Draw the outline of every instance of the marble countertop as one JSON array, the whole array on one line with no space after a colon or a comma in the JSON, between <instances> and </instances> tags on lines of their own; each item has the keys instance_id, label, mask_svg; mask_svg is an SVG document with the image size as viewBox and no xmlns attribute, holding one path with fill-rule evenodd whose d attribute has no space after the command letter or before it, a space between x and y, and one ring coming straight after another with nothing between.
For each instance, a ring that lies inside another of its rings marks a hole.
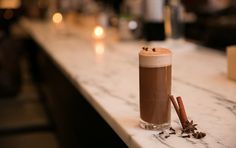
<instances>
[{"instance_id":1,"label":"marble countertop","mask_svg":"<svg viewBox=\"0 0 236 148\"><path fill-rule=\"evenodd\" d=\"M113 129L129 147L145 147L149 148L156 147L203 147L205 148L236 147L236 81L229 80L227 77L226 55L221 52L203 47L184 41L175 42L171 41L145 43L141 41L124 41L112 40L113 35L108 33L105 39L97 40L92 38L92 31L82 26L69 27L70 29L61 28L50 23L42 22L35 22L24 19L20 22L26 30L43 48L68 78L78 89L83 94L87 100ZM180 123L172 105L171 126L177 130L177 134L166 138L158 135L159 131L150 131L139 128L139 101L138 60L138 53L143 45L148 46L158 46L170 48L173 52L173 69L172 94L175 96L182 96L189 119L194 120L198 125L200 131L206 132L207 136L200 140L192 138L184 138L180 137Z\"/></svg>"}]
</instances>

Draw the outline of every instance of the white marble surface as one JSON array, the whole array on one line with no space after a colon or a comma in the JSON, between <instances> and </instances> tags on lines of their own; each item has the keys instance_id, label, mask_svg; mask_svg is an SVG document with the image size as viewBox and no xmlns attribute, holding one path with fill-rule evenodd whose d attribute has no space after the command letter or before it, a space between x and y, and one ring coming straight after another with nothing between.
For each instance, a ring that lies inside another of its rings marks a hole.
<instances>
[{"instance_id":1,"label":"white marble surface","mask_svg":"<svg viewBox=\"0 0 236 148\"><path fill-rule=\"evenodd\" d=\"M236 147L236 82L228 79L226 75L226 55L217 51L208 49L183 41L177 42L157 42L149 43L149 46L159 46L171 48L173 51L173 70L172 93L176 96L182 96L189 119L196 121L199 130L206 132L207 136L200 140L189 138L185 139L180 137L180 122L172 106L172 116L171 123L173 128L177 129L177 135L172 135L166 139L159 136L157 131L149 131L141 129L138 125L139 121L138 60L138 51L145 44L141 42L123 42L113 41L107 37L102 45L90 37L92 32L83 27L79 26L70 29L70 33L66 34L57 30L52 24L23 20L21 23L28 32L44 49L72 82L98 112L129 147L144 147L148 148L157 147L200 147L207 148Z\"/></svg>"}]
</instances>

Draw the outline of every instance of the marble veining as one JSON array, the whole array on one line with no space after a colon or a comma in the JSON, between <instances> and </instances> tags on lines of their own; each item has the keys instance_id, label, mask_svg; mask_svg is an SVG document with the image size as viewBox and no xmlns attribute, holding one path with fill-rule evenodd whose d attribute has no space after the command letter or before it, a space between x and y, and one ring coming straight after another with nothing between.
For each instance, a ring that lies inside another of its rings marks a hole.
<instances>
[{"instance_id":1,"label":"marble veining","mask_svg":"<svg viewBox=\"0 0 236 148\"><path fill-rule=\"evenodd\" d=\"M77 26L71 28L69 34L58 33L51 23L29 21L25 19L20 22L25 29L43 48L65 74L68 78L79 90L96 110L121 138L129 147L142 147L153 148L160 147L165 148L185 147L208 148L232 148L236 147L236 82L226 78L226 56L220 52L190 43L183 40L177 42L171 41L146 43L141 41L130 41L128 42L114 41L107 39L99 43L90 37L91 30ZM189 119L197 123L199 131L206 132L207 136L201 140L190 138L180 138L181 130L179 120L172 106L171 125L178 133L167 138L158 135L160 131L148 131L140 128L138 124L139 122L139 104L138 59L138 53L142 46L158 46L170 48L173 52L173 72L172 91L173 95L183 97L187 114Z\"/></svg>"}]
</instances>

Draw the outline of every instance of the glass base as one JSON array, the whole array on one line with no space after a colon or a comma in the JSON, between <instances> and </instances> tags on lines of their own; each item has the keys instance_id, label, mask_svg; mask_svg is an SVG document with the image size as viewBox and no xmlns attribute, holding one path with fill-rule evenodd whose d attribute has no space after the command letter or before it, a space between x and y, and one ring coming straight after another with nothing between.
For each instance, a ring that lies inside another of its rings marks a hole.
<instances>
[{"instance_id":1,"label":"glass base","mask_svg":"<svg viewBox=\"0 0 236 148\"><path fill-rule=\"evenodd\" d=\"M158 124L148 123L142 120L140 120L140 124L139 124L141 128L149 130L155 130L166 129L170 127L170 123Z\"/></svg>"}]
</instances>

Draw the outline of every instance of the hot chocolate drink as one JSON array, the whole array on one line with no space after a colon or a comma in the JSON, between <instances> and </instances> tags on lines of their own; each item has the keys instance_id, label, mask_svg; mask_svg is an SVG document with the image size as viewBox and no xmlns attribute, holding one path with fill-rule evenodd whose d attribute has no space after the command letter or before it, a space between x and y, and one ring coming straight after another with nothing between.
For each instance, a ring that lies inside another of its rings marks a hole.
<instances>
[{"instance_id":1,"label":"hot chocolate drink","mask_svg":"<svg viewBox=\"0 0 236 148\"><path fill-rule=\"evenodd\" d=\"M171 94L171 51L167 49L163 48L158 48L150 49L144 48L139 54L139 70L140 92L140 113L141 121L140 126L146 129L158 129L170 126L170 102L169 97Z\"/></svg>"}]
</instances>

